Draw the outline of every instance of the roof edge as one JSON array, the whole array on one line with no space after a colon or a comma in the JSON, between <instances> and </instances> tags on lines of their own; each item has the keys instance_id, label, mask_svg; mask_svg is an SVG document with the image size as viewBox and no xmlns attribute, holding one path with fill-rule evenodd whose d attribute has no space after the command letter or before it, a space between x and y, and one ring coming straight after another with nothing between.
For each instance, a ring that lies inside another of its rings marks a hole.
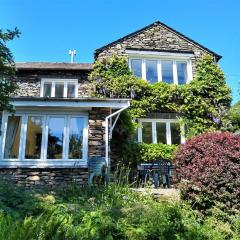
<instances>
[{"instance_id":1,"label":"roof edge","mask_svg":"<svg viewBox=\"0 0 240 240\"><path fill-rule=\"evenodd\" d=\"M57 62L16 62L15 64L15 68L18 70L92 70L93 66L93 64L91 63L75 63Z\"/></svg>"}]
</instances>

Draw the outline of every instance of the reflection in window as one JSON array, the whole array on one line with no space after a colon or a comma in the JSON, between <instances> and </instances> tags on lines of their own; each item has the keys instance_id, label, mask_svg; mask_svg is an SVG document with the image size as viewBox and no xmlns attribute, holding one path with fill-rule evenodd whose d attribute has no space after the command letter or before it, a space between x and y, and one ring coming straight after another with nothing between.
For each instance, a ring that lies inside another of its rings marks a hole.
<instances>
[{"instance_id":1,"label":"reflection in window","mask_svg":"<svg viewBox=\"0 0 240 240\"><path fill-rule=\"evenodd\" d=\"M46 82L44 83L43 96L46 97L51 97L51 95L52 83Z\"/></svg>"},{"instance_id":2,"label":"reflection in window","mask_svg":"<svg viewBox=\"0 0 240 240\"><path fill-rule=\"evenodd\" d=\"M41 155L42 134L42 117L33 116L29 116L28 118L27 127L26 143L25 154L25 158L28 159L40 159Z\"/></svg>"},{"instance_id":3,"label":"reflection in window","mask_svg":"<svg viewBox=\"0 0 240 240\"><path fill-rule=\"evenodd\" d=\"M166 138L166 123L162 122L156 122L157 139L157 143L161 143L165 144L167 143Z\"/></svg>"},{"instance_id":4,"label":"reflection in window","mask_svg":"<svg viewBox=\"0 0 240 240\"><path fill-rule=\"evenodd\" d=\"M177 62L177 72L178 80L178 84L186 84L187 80L187 63L185 62Z\"/></svg>"},{"instance_id":5,"label":"reflection in window","mask_svg":"<svg viewBox=\"0 0 240 240\"><path fill-rule=\"evenodd\" d=\"M154 83L158 81L157 63L157 61L155 60L146 60L146 78L150 83Z\"/></svg>"},{"instance_id":6,"label":"reflection in window","mask_svg":"<svg viewBox=\"0 0 240 240\"><path fill-rule=\"evenodd\" d=\"M20 135L21 131L21 117L19 116L9 116L8 118L6 136L5 142L4 157L5 159L18 158L19 154Z\"/></svg>"},{"instance_id":7,"label":"reflection in window","mask_svg":"<svg viewBox=\"0 0 240 240\"><path fill-rule=\"evenodd\" d=\"M173 75L173 62L171 61L162 61L162 81L170 84L174 82Z\"/></svg>"},{"instance_id":8,"label":"reflection in window","mask_svg":"<svg viewBox=\"0 0 240 240\"><path fill-rule=\"evenodd\" d=\"M141 78L142 78L142 60L140 59L132 59L131 62L131 69L134 75L135 76Z\"/></svg>"},{"instance_id":9,"label":"reflection in window","mask_svg":"<svg viewBox=\"0 0 240 240\"><path fill-rule=\"evenodd\" d=\"M181 137L180 124L178 123L170 123L171 135L171 143L174 144L180 144L181 142Z\"/></svg>"},{"instance_id":10,"label":"reflection in window","mask_svg":"<svg viewBox=\"0 0 240 240\"><path fill-rule=\"evenodd\" d=\"M143 122L142 125L142 142L147 143L152 143L152 123L150 122Z\"/></svg>"},{"instance_id":11,"label":"reflection in window","mask_svg":"<svg viewBox=\"0 0 240 240\"><path fill-rule=\"evenodd\" d=\"M67 97L70 98L74 98L75 96L75 84L73 83L68 83L67 88Z\"/></svg>"},{"instance_id":12,"label":"reflection in window","mask_svg":"<svg viewBox=\"0 0 240 240\"><path fill-rule=\"evenodd\" d=\"M84 119L82 118L75 117L70 119L69 134L69 154L68 158L71 159L82 159L82 151L83 137L84 123Z\"/></svg>"},{"instance_id":13,"label":"reflection in window","mask_svg":"<svg viewBox=\"0 0 240 240\"><path fill-rule=\"evenodd\" d=\"M63 138L64 122L64 118L51 117L50 119L49 117L48 134L47 155L47 159L62 159L63 147Z\"/></svg>"},{"instance_id":14,"label":"reflection in window","mask_svg":"<svg viewBox=\"0 0 240 240\"><path fill-rule=\"evenodd\" d=\"M57 97L62 98L64 95L64 83L56 83L55 86L55 97Z\"/></svg>"}]
</instances>

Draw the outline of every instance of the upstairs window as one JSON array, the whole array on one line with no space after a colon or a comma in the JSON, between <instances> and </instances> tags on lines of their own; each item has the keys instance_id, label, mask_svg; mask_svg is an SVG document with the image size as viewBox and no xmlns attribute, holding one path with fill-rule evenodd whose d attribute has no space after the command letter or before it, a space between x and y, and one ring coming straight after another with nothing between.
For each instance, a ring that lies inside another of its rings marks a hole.
<instances>
[{"instance_id":1,"label":"upstairs window","mask_svg":"<svg viewBox=\"0 0 240 240\"><path fill-rule=\"evenodd\" d=\"M41 97L47 97L66 98L74 98L78 97L78 80L76 79L67 79L63 80L55 79L42 79L41 86Z\"/></svg>"},{"instance_id":2,"label":"upstairs window","mask_svg":"<svg viewBox=\"0 0 240 240\"><path fill-rule=\"evenodd\" d=\"M151 59L145 58L147 59L130 58L129 63L130 68L135 76L146 80L150 83L154 83L162 81L171 84L171 83L178 84L185 84L189 82L192 78L192 71L191 62L190 60L158 59Z\"/></svg>"},{"instance_id":3,"label":"upstairs window","mask_svg":"<svg viewBox=\"0 0 240 240\"><path fill-rule=\"evenodd\" d=\"M163 61L161 62L162 76L162 81L170 84L173 83L174 83L173 65L173 61Z\"/></svg>"}]
</instances>

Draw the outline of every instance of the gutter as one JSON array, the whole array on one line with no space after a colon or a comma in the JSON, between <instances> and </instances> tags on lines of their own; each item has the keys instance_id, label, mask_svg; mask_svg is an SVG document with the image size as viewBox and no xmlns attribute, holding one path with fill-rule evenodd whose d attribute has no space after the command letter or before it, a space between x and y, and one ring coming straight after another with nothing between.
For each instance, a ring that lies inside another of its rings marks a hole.
<instances>
[{"instance_id":1,"label":"gutter","mask_svg":"<svg viewBox=\"0 0 240 240\"><path fill-rule=\"evenodd\" d=\"M110 166L109 149L109 131L108 133L109 127L109 119L111 120L116 114L117 116L113 124L110 129L110 136L112 136L112 132L119 117L121 112L125 110L130 107L130 102L128 102L128 106L122 108L111 114L105 118L105 159L107 166L110 172Z\"/></svg>"}]
</instances>

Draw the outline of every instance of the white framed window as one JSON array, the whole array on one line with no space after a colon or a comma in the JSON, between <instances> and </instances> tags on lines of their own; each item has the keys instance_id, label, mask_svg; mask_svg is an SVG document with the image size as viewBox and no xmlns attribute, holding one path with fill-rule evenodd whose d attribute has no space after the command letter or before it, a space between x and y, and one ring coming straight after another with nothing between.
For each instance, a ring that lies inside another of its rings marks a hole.
<instances>
[{"instance_id":1,"label":"white framed window","mask_svg":"<svg viewBox=\"0 0 240 240\"><path fill-rule=\"evenodd\" d=\"M158 144L156 143L170 144L168 145L175 144L180 144L185 142L184 134L184 130L182 126L180 126L179 121L176 119L139 119L139 122L140 126L138 129L138 142L147 143L153 143Z\"/></svg>"},{"instance_id":2,"label":"white framed window","mask_svg":"<svg viewBox=\"0 0 240 240\"><path fill-rule=\"evenodd\" d=\"M192 67L191 60L187 58L155 58L147 57L149 58L129 57L129 66L135 76L146 80L150 83L154 83L162 81L171 84L171 83L178 84L185 84L189 83L192 79Z\"/></svg>"},{"instance_id":3,"label":"white framed window","mask_svg":"<svg viewBox=\"0 0 240 240\"><path fill-rule=\"evenodd\" d=\"M73 114L66 114L62 115L58 113L48 112L43 114L39 114L35 112L21 113L17 113L13 116L10 114L5 112L3 118L2 132L3 132L2 138L1 161L8 162L17 162L24 165L30 164L35 165L41 164L46 165L61 165L72 166L75 164L79 164L86 165L87 161L88 137L88 118L86 114L77 115Z\"/></svg>"},{"instance_id":4,"label":"white framed window","mask_svg":"<svg viewBox=\"0 0 240 240\"><path fill-rule=\"evenodd\" d=\"M76 79L42 79L41 82L40 96L43 97L48 97L67 98L77 98L78 96L78 80Z\"/></svg>"}]
</instances>

